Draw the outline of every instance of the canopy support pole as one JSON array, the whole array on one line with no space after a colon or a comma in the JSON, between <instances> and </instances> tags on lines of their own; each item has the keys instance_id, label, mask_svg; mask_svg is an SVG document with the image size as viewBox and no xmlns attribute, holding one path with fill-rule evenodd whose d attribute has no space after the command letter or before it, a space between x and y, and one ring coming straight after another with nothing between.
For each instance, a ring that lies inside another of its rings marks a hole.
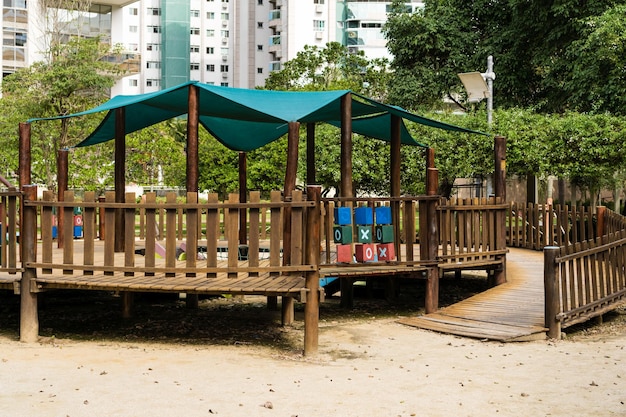
<instances>
[{"instance_id":1,"label":"canopy support pole","mask_svg":"<svg viewBox=\"0 0 626 417\"><path fill-rule=\"evenodd\" d=\"M300 126L300 122L289 122L288 129L288 137L287 158L284 189L284 202L292 201L292 196L296 183L298 159L299 130ZM283 227L283 265L291 265L291 254L292 238L291 227L292 223L291 218L291 208L286 206L284 210ZM282 325L292 325L294 318L294 309L295 303L293 298L282 296Z\"/></svg>"},{"instance_id":2,"label":"canopy support pole","mask_svg":"<svg viewBox=\"0 0 626 417\"><path fill-rule=\"evenodd\" d=\"M68 188L68 159L69 151L66 149L60 149L57 153L57 174L58 178L57 183L57 201L61 202L64 201L65 192ZM65 240L63 207L58 207L56 216L57 218L57 248L63 248Z\"/></svg>"},{"instance_id":3,"label":"canopy support pole","mask_svg":"<svg viewBox=\"0 0 626 417\"><path fill-rule=\"evenodd\" d=\"M187 141L186 189L187 193L192 192L197 194L199 186L199 148L198 143L199 134L198 130L199 124L199 98L198 87L194 85L190 85L188 95ZM198 308L198 294L186 294L186 307L192 309Z\"/></svg>"},{"instance_id":4,"label":"canopy support pole","mask_svg":"<svg viewBox=\"0 0 626 417\"><path fill-rule=\"evenodd\" d=\"M496 199L496 204L504 204L506 201L506 138L502 136L495 136L494 141L494 161L495 165L494 176L494 191ZM504 211L498 210L495 215L496 217L496 250L502 249L506 249L506 217ZM499 270L494 270L493 282L496 286L506 282L506 255L502 255L503 259L502 266Z\"/></svg>"},{"instance_id":5,"label":"canopy support pole","mask_svg":"<svg viewBox=\"0 0 626 417\"><path fill-rule=\"evenodd\" d=\"M306 140L307 156L307 168L306 175L307 185L311 185L316 184L316 178L315 155L315 129L316 127L314 122L308 122L307 125L307 136Z\"/></svg>"},{"instance_id":6,"label":"canopy support pole","mask_svg":"<svg viewBox=\"0 0 626 417\"><path fill-rule=\"evenodd\" d=\"M19 123L19 166L18 168L19 184L20 191L26 185L31 184L31 127L30 123Z\"/></svg>"},{"instance_id":7,"label":"canopy support pole","mask_svg":"<svg viewBox=\"0 0 626 417\"><path fill-rule=\"evenodd\" d=\"M247 195L247 156L246 152L239 152L239 203L246 203ZM239 211L240 218L239 237L239 244L247 244L247 213L245 209Z\"/></svg>"},{"instance_id":8,"label":"canopy support pole","mask_svg":"<svg viewBox=\"0 0 626 417\"><path fill-rule=\"evenodd\" d=\"M392 198L400 196L401 190L401 155L400 151L401 147L401 127L402 119L392 113L390 127L390 195ZM391 204L392 212L392 222L394 230L394 243L396 256L398 261L402 261L400 226L400 202L392 200ZM393 299L396 295L398 291L397 284L397 280L390 278L387 281L387 294L388 298ZM411 237L407 235L406 238L408 239Z\"/></svg>"},{"instance_id":9,"label":"canopy support pole","mask_svg":"<svg viewBox=\"0 0 626 417\"><path fill-rule=\"evenodd\" d=\"M115 176L114 180L115 184L115 203L125 203L125 155L126 151L125 120L125 107L120 107L115 110ZM124 252L124 240L125 226L124 211L121 209L115 209L115 216L114 252Z\"/></svg>"},{"instance_id":10,"label":"canopy support pole","mask_svg":"<svg viewBox=\"0 0 626 417\"><path fill-rule=\"evenodd\" d=\"M341 97L341 141L340 168L341 172L340 197L353 197L352 164L352 103L351 94L349 93ZM353 290L354 279L350 278L340 278L340 287L341 295L340 306L344 308L352 308L354 303ZM351 202L345 202L346 206L351 208L354 204Z\"/></svg>"}]
</instances>

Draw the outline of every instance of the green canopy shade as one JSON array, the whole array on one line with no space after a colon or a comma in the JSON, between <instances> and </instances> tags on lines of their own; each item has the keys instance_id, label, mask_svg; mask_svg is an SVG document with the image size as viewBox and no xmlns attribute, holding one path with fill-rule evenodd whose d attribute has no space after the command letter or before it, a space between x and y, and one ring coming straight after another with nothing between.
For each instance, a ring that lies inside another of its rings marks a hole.
<instances>
[{"instance_id":1,"label":"green canopy shade","mask_svg":"<svg viewBox=\"0 0 626 417\"><path fill-rule=\"evenodd\" d=\"M198 87L198 108L200 124L228 148L239 151L250 151L263 146L287 133L287 123L292 122L308 123L323 122L340 127L341 115L341 98L347 94L353 94L361 99L352 101L352 131L369 137L390 141L391 115L436 128L468 133L481 133L418 116L397 107L385 105L374 100L345 90L314 92L292 92L244 89L216 86L194 82L187 82L171 88L151 93L129 96L117 96L90 110L65 116L41 119L30 119L28 122L80 116L102 112L108 112L98 127L75 147L91 146L115 138L115 127L116 109L125 108L126 119L124 125L127 134L166 120L187 115L188 107L189 87ZM413 139L402 122L401 131L401 143L409 145L424 146Z\"/></svg>"}]
</instances>

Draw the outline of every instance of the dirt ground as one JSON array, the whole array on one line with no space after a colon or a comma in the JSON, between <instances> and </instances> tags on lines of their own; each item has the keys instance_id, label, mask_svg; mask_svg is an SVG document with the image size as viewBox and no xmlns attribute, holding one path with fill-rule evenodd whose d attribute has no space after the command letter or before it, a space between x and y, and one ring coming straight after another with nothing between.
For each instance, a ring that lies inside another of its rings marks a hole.
<instances>
[{"instance_id":1,"label":"dirt ground","mask_svg":"<svg viewBox=\"0 0 626 417\"><path fill-rule=\"evenodd\" d=\"M168 297L137 298L135 318L123 320L119 317L119 299L111 294L70 292L45 295L40 309L41 343L24 344L17 341L18 312L14 296L0 296L0 415L8 417L45 416L153 416L322 416L626 416L626 307L606 315L603 324L591 323L569 330L566 339L504 344L439 334L398 324L398 318L420 313L422 287L405 287L398 298L390 303L375 292L357 296L354 310L345 312L332 297L321 308L319 355L302 357L302 320L289 328L280 327L278 312L267 310L263 298L248 297L244 300L223 298L201 300L199 310L188 310L182 301ZM444 281L447 304L483 289L483 280ZM296 319L302 314L298 305Z\"/></svg>"}]
</instances>

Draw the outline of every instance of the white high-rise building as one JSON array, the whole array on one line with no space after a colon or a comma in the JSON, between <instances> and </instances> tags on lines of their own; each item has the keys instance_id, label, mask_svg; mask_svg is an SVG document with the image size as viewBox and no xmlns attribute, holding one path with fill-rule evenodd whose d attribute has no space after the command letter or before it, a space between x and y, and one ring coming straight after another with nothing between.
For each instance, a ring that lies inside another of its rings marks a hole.
<instances>
[{"instance_id":1,"label":"white high-rise building","mask_svg":"<svg viewBox=\"0 0 626 417\"><path fill-rule=\"evenodd\" d=\"M86 36L103 35L103 39L121 47L124 52L120 61L129 72L113 88L111 94L138 94L160 90L190 80L217 85L250 88L263 85L270 71L281 69L281 64L293 58L307 45L322 47L332 41L344 44L353 52L363 51L368 58L390 57L381 31L392 1L346 0L189 0L104 0L93 4L80 25L80 33ZM41 58L40 51L45 50L43 27L37 20L39 2L23 0L4 0L2 68L4 76ZM407 12L422 6L422 1L406 0ZM69 25L75 32L79 24Z\"/></svg>"}]
</instances>

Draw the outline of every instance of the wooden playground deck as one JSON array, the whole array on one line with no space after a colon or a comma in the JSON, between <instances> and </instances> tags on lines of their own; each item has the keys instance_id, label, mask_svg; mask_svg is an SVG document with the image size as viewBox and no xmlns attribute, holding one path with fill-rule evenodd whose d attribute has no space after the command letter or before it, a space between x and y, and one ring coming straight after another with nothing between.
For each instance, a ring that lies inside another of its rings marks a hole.
<instances>
[{"instance_id":1,"label":"wooden playground deck","mask_svg":"<svg viewBox=\"0 0 626 417\"><path fill-rule=\"evenodd\" d=\"M433 313L418 317L407 318L399 321L403 324L439 332L484 339L503 341L520 341L545 339L547 330L544 326L544 269L542 252L511 248L507 256L507 282Z\"/></svg>"}]
</instances>

